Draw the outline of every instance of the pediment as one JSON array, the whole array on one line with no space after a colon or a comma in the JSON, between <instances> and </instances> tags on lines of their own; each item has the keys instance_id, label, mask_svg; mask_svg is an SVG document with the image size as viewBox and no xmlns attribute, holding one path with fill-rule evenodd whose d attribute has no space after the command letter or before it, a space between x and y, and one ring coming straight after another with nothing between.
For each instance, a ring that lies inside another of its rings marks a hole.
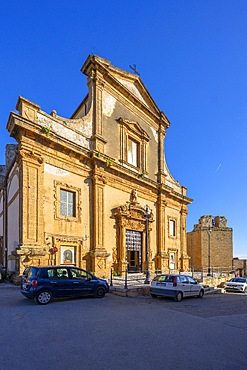
<instances>
[{"instance_id":1,"label":"pediment","mask_svg":"<svg viewBox=\"0 0 247 370\"><path fill-rule=\"evenodd\" d=\"M140 88L138 81L134 81L131 79L122 78L118 76L115 76L115 77L118 81L121 84L138 99L144 104L148 107L150 107L150 103L146 98L145 100L145 95L143 89Z\"/></svg>"},{"instance_id":2,"label":"pediment","mask_svg":"<svg viewBox=\"0 0 247 370\"><path fill-rule=\"evenodd\" d=\"M113 67L115 68L109 68L109 74L111 74L111 77L115 79L114 87L117 88L119 84L119 88L126 90L127 93L136 99L147 108L156 114L161 113L145 86L142 82L140 77L134 74L119 70L120 69Z\"/></svg>"},{"instance_id":3,"label":"pediment","mask_svg":"<svg viewBox=\"0 0 247 370\"><path fill-rule=\"evenodd\" d=\"M129 131L127 132L132 132L133 134L137 136L142 140L144 140L149 141L150 139L149 135L146 132L140 125L139 123L135 121L131 121L124 119L121 116L117 121L122 125Z\"/></svg>"},{"instance_id":4,"label":"pediment","mask_svg":"<svg viewBox=\"0 0 247 370\"><path fill-rule=\"evenodd\" d=\"M147 89L143 83L139 75L125 71L112 65L108 60L95 56L90 55L82 67L81 71L88 76L92 71L98 70L102 75L107 82L111 84L114 88L122 93L131 101L133 101L133 99L151 112L157 116L163 119L167 127L169 127L169 122L167 118L163 112L161 112L152 98Z\"/></svg>"}]
</instances>

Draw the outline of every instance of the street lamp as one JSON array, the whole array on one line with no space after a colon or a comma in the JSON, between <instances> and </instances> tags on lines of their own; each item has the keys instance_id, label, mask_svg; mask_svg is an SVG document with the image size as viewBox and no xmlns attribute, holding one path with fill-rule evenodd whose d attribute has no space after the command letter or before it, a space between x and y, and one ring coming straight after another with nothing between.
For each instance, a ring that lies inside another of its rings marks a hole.
<instances>
[{"instance_id":1,"label":"street lamp","mask_svg":"<svg viewBox=\"0 0 247 370\"><path fill-rule=\"evenodd\" d=\"M146 238L145 242L146 252L146 277L144 283L145 284L150 284L150 279L149 262L149 222L151 215L152 217L152 212L149 206L147 204L146 207L143 213L144 216L146 221L146 226L145 224L146 231Z\"/></svg>"},{"instance_id":2,"label":"street lamp","mask_svg":"<svg viewBox=\"0 0 247 370\"><path fill-rule=\"evenodd\" d=\"M206 275L211 276L211 270L210 266L211 262L211 234L212 230L210 226L209 226L207 231L208 235L208 274Z\"/></svg>"}]
</instances>

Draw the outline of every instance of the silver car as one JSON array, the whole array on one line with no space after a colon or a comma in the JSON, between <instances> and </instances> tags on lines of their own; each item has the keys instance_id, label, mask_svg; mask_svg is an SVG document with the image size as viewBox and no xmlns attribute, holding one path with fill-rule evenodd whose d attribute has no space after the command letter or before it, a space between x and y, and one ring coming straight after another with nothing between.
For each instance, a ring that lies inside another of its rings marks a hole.
<instances>
[{"instance_id":1,"label":"silver car","mask_svg":"<svg viewBox=\"0 0 247 370\"><path fill-rule=\"evenodd\" d=\"M191 277L186 275L172 274L162 274L155 277L151 283L150 289L150 293L152 297L162 296L167 297L173 297L177 302L181 301L185 297L195 296L199 298L202 298L204 294L204 288L195 280Z\"/></svg>"},{"instance_id":2,"label":"silver car","mask_svg":"<svg viewBox=\"0 0 247 370\"><path fill-rule=\"evenodd\" d=\"M242 292L245 293L247 292L247 278L243 277L235 277L237 278L233 278L229 281L225 283L225 290L228 291Z\"/></svg>"}]
</instances>

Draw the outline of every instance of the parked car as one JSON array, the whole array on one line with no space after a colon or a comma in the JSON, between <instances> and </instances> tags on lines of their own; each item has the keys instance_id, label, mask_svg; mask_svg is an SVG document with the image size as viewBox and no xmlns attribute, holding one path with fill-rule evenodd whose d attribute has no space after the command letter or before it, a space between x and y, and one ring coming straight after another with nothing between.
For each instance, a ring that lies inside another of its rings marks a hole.
<instances>
[{"instance_id":1,"label":"parked car","mask_svg":"<svg viewBox=\"0 0 247 370\"><path fill-rule=\"evenodd\" d=\"M204 294L204 289L202 285L198 284L196 280L191 277L186 275L170 274L162 274L156 276L151 283L150 292L152 297L162 296L167 297L173 297L176 301L180 301L186 297L195 296L199 298L202 298Z\"/></svg>"},{"instance_id":2,"label":"parked car","mask_svg":"<svg viewBox=\"0 0 247 370\"><path fill-rule=\"evenodd\" d=\"M238 277L230 279L228 282L225 283L225 290L228 291L242 292L245 293L247 292L247 278L245 277Z\"/></svg>"},{"instance_id":3,"label":"parked car","mask_svg":"<svg viewBox=\"0 0 247 370\"><path fill-rule=\"evenodd\" d=\"M0 283L5 279L6 275L6 271L5 267L1 264L0 265Z\"/></svg>"},{"instance_id":4,"label":"parked car","mask_svg":"<svg viewBox=\"0 0 247 370\"><path fill-rule=\"evenodd\" d=\"M98 298L104 297L109 290L109 286L106 280L97 277L86 270L72 266L50 266L46 267L30 266L25 269L22 277L21 292L24 296L30 299L34 299L39 304L44 305L49 303L53 298L87 296L94 296Z\"/></svg>"}]
</instances>

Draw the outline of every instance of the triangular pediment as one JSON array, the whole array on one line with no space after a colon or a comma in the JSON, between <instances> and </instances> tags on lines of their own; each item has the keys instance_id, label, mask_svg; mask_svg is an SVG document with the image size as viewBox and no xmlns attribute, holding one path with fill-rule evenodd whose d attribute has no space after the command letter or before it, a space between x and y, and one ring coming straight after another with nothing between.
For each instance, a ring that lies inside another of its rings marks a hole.
<instances>
[{"instance_id":1,"label":"triangular pediment","mask_svg":"<svg viewBox=\"0 0 247 370\"><path fill-rule=\"evenodd\" d=\"M121 117L117 120L121 125L122 125L126 127L129 133L130 132L131 132L141 139L144 140L148 141L150 140L149 136L146 132L140 125L138 122L134 121L130 121Z\"/></svg>"},{"instance_id":2,"label":"triangular pediment","mask_svg":"<svg viewBox=\"0 0 247 370\"><path fill-rule=\"evenodd\" d=\"M145 105L150 108L154 108L156 111L156 107L153 107L153 103L153 102L150 101L150 97L149 99L147 98L145 89L142 88L140 84L139 78L140 77L134 76L134 80L133 78L126 78L126 76L118 76L116 73L114 76L121 85L123 86L132 94ZM135 77L137 77L137 79L135 79Z\"/></svg>"},{"instance_id":3,"label":"triangular pediment","mask_svg":"<svg viewBox=\"0 0 247 370\"><path fill-rule=\"evenodd\" d=\"M162 119L168 128L170 124L167 118L163 112L161 112L152 98L147 89L143 83L139 75L125 71L112 65L109 61L100 57L90 55L87 59L83 66L81 70L84 74L89 75L91 71L96 69L100 71L104 77L115 89L120 91L125 95L127 99L133 101L133 98L138 103L158 117L162 118Z\"/></svg>"}]
</instances>

